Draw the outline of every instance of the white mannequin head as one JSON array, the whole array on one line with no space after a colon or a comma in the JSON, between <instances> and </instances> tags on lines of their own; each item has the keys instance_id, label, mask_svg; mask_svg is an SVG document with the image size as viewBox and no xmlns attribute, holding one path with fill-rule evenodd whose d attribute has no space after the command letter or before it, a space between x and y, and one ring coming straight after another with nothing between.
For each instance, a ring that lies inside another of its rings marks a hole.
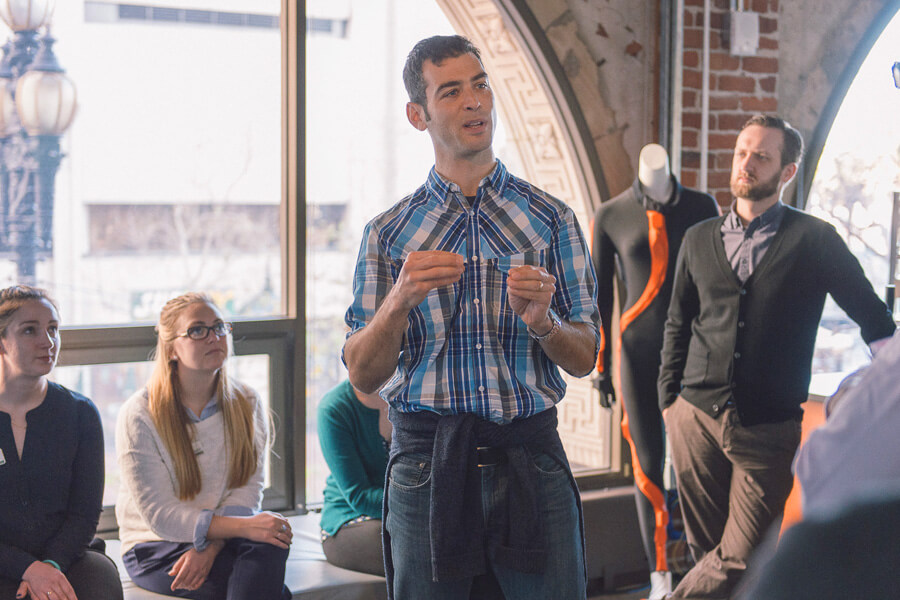
<instances>
[{"instance_id":1,"label":"white mannequin head","mask_svg":"<svg viewBox=\"0 0 900 600\"><path fill-rule=\"evenodd\" d=\"M652 143L645 145L642 149L639 157L638 174L638 179L645 194L655 201L661 203L668 203L673 187L668 155L664 147L658 144Z\"/></svg>"}]
</instances>

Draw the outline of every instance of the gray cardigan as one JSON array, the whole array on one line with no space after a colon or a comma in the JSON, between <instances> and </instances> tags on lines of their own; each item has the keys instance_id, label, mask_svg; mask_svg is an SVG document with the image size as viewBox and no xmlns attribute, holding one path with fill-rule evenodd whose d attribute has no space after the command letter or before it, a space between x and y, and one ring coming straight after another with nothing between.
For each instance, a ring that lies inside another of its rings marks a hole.
<instances>
[{"instance_id":1,"label":"gray cardigan","mask_svg":"<svg viewBox=\"0 0 900 600\"><path fill-rule=\"evenodd\" d=\"M705 221L688 230L680 252L666 325L659 382L660 407L668 407L680 393L685 399L714 417L721 413L727 401L734 399L742 424L749 425L799 418L802 413L799 405L807 400L815 338L827 294L861 327L862 338L868 343L891 335L896 327L890 313L875 293L857 260L831 225L789 206L777 235L762 260L746 282L741 285L726 257L720 229L724 217Z\"/></svg>"}]
</instances>

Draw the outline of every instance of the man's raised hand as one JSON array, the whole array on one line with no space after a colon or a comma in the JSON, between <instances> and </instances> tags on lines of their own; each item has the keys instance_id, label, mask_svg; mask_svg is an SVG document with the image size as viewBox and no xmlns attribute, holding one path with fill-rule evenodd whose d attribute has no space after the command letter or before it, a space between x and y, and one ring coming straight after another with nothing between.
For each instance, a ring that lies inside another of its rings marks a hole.
<instances>
[{"instance_id":1,"label":"man's raised hand","mask_svg":"<svg viewBox=\"0 0 900 600\"><path fill-rule=\"evenodd\" d=\"M460 279L465 267L465 260L463 256L452 252L433 250L435 251L418 251L412 252L407 256L397 280L391 292L407 311L419 305L426 297L431 290L455 283Z\"/></svg>"}]
</instances>

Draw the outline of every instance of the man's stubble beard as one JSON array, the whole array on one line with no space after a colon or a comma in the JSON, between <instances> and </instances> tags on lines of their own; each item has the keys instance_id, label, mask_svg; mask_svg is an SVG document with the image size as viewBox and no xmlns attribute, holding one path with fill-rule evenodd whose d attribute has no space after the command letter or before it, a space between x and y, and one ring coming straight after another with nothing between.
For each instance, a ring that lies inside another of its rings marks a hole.
<instances>
[{"instance_id":1,"label":"man's stubble beard","mask_svg":"<svg viewBox=\"0 0 900 600\"><path fill-rule=\"evenodd\" d=\"M756 202L766 199L777 193L780 182L781 173L777 172L771 179L762 182L758 181L754 183L737 183L732 179L730 187L734 197Z\"/></svg>"}]
</instances>

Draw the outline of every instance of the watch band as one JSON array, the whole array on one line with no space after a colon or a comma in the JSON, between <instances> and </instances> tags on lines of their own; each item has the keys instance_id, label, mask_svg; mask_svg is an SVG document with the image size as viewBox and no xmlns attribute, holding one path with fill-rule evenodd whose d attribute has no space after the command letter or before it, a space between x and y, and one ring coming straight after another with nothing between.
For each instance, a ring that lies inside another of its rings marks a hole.
<instances>
[{"instance_id":1,"label":"watch band","mask_svg":"<svg viewBox=\"0 0 900 600\"><path fill-rule=\"evenodd\" d=\"M546 341L558 333L561 327L561 320L557 314L550 308L548 311L548 316L552 322L552 327L548 332L542 335L538 334L528 326L528 332L531 338L539 342Z\"/></svg>"}]
</instances>

